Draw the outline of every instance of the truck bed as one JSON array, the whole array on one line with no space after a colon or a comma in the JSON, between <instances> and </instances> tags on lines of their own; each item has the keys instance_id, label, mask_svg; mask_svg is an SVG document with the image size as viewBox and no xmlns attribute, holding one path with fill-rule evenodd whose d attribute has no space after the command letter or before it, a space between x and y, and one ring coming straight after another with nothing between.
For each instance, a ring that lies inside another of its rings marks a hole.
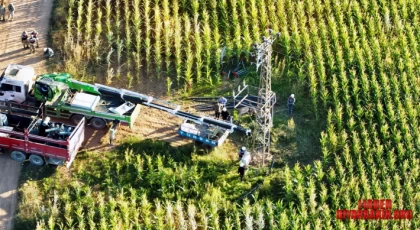
<instances>
[{"instance_id":1,"label":"truck bed","mask_svg":"<svg viewBox=\"0 0 420 230\"><path fill-rule=\"evenodd\" d=\"M77 126L72 126L61 123L57 123L49 122L48 125L42 128L43 121L40 119L34 119L26 117L21 117L16 115L6 114L8 122L8 124L4 126L0 126L0 147L22 152L26 154L34 154L45 157L46 161L53 164L60 165L67 161L67 167L69 167L77 154L77 152L84 140L85 120L83 118ZM47 132L44 128L50 129Z\"/></svg>"}]
</instances>

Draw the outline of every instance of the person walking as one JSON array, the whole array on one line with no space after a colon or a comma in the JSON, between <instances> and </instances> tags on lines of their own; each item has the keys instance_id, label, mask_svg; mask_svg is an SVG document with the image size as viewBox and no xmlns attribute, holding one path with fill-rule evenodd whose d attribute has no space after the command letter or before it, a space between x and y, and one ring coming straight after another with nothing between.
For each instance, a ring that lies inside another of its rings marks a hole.
<instances>
[{"instance_id":1,"label":"person walking","mask_svg":"<svg viewBox=\"0 0 420 230\"><path fill-rule=\"evenodd\" d=\"M222 114L222 119L225 121L229 121L230 115L226 108L225 106L222 110L221 116Z\"/></svg>"},{"instance_id":2,"label":"person walking","mask_svg":"<svg viewBox=\"0 0 420 230\"><path fill-rule=\"evenodd\" d=\"M3 2L0 6L0 20L5 21L6 21L5 16L6 12L6 8Z\"/></svg>"},{"instance_id":3,"label":"person walking","mask_svg":"<svg viewBox=\"0 0 420 230\"><path fill-rule=\"evenodd\" d=\"M222 111L222 105L219 103L218 103L214 106L215 114L216 119L219 119L220 117L220 115Z\"/></svg>"},{"instance_id":4,"label":"person walking","mask_svg":"<svg viewBox=\"0 0 420 230\"><path fill-rule=\"evenodd\" d=\"M36 39L31 36L29 39L29 43L30 51L31 53L35 53L35 47Z\"/></svg>"},{"instance_id":5,"label":"person walking","mask_svg":"<svg viewBox=\"0 0 420 230\"><path fill-rule=\"evenodd\" d=\"M36 40L36 48L39 48L38 41L38 32L35 30L33 30L30 35Z\"/></svg>"},{"instance_id":6,"label":"person walking","mask_svg":"<svg viewBox=\"0 0 420 230\"><path fill-rule=\"evenodd\" d=\"M13 21L14 17L15 9L14 5L11 1L8 6L8 10L9 14L8 16L8 20Z\"/></svg>"},{"instance_id":7,"label":"person walking","mask_svg":"<svg viewBox=\"0 0 420 230\"><path fill-rule=\"evenodd\" d=\"M54 53L52 49L50 48L44 48L44 56L48 59L54 56Z\"/></svg>"},{"instance_id":8,"label":"person walking","mask_svg":"<svg viewBox=\"0 0 420 230\"><path fill-rule=\"evenodd\" d=\"M288 103L287 103L289 114L292 114L294 105L295 105L295 100L296 102L295 95L293 94L291 94L288 99Z\"/></svg>"},{"instance_id":9,"label":"person walking","mask_svg":"<svg viewBox=\"0 0 420 230\"><path fill-rule=\"evenodd\" d=\"M25 31L24 30L21 36L21 39L24 49L29 48L28 37L28 33Z\"/></svg>"}]
</instances>

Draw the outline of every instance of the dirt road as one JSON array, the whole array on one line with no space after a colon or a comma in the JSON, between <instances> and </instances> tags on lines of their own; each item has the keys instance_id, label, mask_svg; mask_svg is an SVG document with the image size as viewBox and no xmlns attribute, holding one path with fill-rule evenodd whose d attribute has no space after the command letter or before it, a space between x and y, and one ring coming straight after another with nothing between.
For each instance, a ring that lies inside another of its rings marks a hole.
<instances>
[{"instance_id":1,"label":"dirt road","mask_svg":"<svg viewBox=\"0 0 420 230\"><path fill-rule=\"evenodd\" d=\"M29 65L35 68L37 73L45 72L45 60L43 56L43 48L46 47L46 39L48 31L50 15L52 7L52 0L14 0L15 9L15 16L13 21L4 22L0 21L0 70L2 73L8 64L16 64ZM7 230L12 229L14 212L17 206L17 193L16 191L21 168L20 164L11 160L9 155L2 155L0 158L0 230ZM39 47L33 55L28 49L24 49L20 39L21 34L24 30L31 31L35 29L39 32ZM8 0L4 1L8 4Z\"/></svg>"}]
</instances>

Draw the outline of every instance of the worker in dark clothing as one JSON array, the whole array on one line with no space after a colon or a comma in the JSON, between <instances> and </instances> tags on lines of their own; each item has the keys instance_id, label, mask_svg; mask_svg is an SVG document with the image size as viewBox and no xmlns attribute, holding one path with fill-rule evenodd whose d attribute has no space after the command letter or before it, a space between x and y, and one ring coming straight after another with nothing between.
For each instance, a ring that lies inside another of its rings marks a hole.
<instances>
[{"instance_id":1,"label":"worker in dark clothing","mask_svg":"<svg viewBox=\"0 0 420 230\"><path fill-rule=\"evenodd\" d=\"M29 44L28 40L29 36L27 32L25 31L24 30L21 36L21 39L24 49L29 48Z\"/></svg>"},{"instance_id":2,"label":"worker in dark clothing","mask_svg":"<svg viewBox=\"0 0 420 230\"><path fill-rule=\"evenodd\" d=\"M245 169L245 165L242 161L240 164L240 168L239 166L238 172L240 176L242 182L244 179Z\"/></svg>"},{"instance_id":3,"label":"worker in dark clothing","mask_svg":"<svg viewBox=\"0 0 420 230\"><path fill-rule=\"evenodd\" d=\"M222 119L225 121L229 121L230 117L230 115L226 108L224 107L222 110L221 116L222 114Z\"/></svg>"},{"instance_id":4,"label":"worker in dark clothing","mask_svg":"<svg viewBox=\"0 0 420 230\"><path fill-rule=\"evenodd\" d=\"M288 103L287 103L289 114L292 114L294 105L295 105L295 99L296 101L295 96L294 94L291 94L288 99Z\"/></svg>"},{"instance_id":5,"label":"worker in dark clothing","mask_svg":"<svg viewBox=\"0 0 420 230\"><path fill-rule=\"evenodd\" d=\"M222 104L218 103L214 106L215 111L215 115L216 119L219 119L220 117L220 115L222 111L222 106L223 108Z\"/></svg>"}]
</instances>

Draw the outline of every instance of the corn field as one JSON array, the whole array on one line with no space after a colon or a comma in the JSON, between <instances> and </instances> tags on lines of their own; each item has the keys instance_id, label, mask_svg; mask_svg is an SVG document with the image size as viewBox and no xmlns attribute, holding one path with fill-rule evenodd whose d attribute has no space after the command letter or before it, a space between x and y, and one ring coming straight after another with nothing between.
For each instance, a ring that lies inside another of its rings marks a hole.
<instances>
[{"instance_id":1,"label":"corn field","mask_svg":"<svg viewBox=\"0 0 420 230\"><path fill-rule=\"evenodd\" d=\"M131 61L126 70L137 71L144 67L151 77L174 76L188 89L201 82L210 82L217 78L220 59L219 48L224 45L238 52L249 49L254 41L259 41L267 28L281 32L281 37L274 45L275 55L285 62L283 76L272 76L292 81L298 80L305 90L300 100L310 100L315 119L325 119L327 125L320 135L321 157L311 165L286 166L274 172L275 178L270 183L276 190L251 201L238 202L224 197L223 184L212 181L206 184L202 168L177 164L168 167L170 159L152 158L127 150L122 159L105 168L76 173L81 177L68 188L50 185L50 193L43 198L49 201L46 209L36 208L39 229L137 229L141 228L154 229L420 229L420 67L420 11L420 2L411 0L388 1L382 0L359 0L355 1L311 0L294 1L290 0L205 0L149 0L119 1L120 13L110 10L118 1L102 0L98 1L72 0L68 6L68 18L63 27L68 30L63 44L82 45L86 55L78 60L92 62L110 62L114 60L117 65ZM395 209L412 209L413 221L339 221L334 217L337 209L356 209L359 199L391 199ZM64 48L65 55L74 56L77 50ZM94 190L91 178L101 179L101 183ZM94 39L93 45L85 46L87 39Z\"/></svg>"}]
</instances>

